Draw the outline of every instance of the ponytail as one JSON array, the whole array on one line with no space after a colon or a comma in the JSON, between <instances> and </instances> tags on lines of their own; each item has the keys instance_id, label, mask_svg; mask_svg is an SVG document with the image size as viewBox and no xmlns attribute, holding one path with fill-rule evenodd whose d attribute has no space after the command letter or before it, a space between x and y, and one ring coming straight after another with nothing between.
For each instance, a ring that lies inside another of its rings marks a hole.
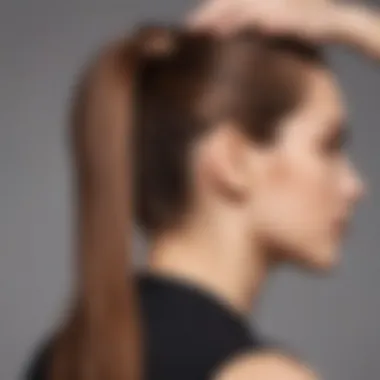
<instances>
[{"instance_id":1,"label":"ponytail","mask_svg":"<svg viewBox=\"0 0 380 380\"><path fill-rule=\"evenodd\" d=\"M77 190L77 269L72 312L53 343L51 364L49 368L48 380L140 380L142 376L142 336L139 324L138 306L133 278L131 247L132 239L132 201L133 191L131 183L133 165L132 144L132 125L135 117L133 99L137 71L144 57L163 55L171 51L171 32L164 28L151 27L142 29L132 41L123 40L106 49L86 72L77 89L72 115L71 131Z\"/></svg>"},{"instance_id":2,"label":"ponytail","mask_svg":"<svg viewBox=\"0 0 380 380\"><path fill-rule=\"evenodd\" d=\"M132 169L131 145L132 103L131 95L133 91L134 72L138 63L135 44L123 40L103 51L78 86L72 114L72 140L77 186L77 271L73 309L67 321L53 343L52 356L48 380L137 380L141 378L141 342L137 303L134 286L131 252L132 232L132 189L131 185Z\"/></svg>"}]
</instances>

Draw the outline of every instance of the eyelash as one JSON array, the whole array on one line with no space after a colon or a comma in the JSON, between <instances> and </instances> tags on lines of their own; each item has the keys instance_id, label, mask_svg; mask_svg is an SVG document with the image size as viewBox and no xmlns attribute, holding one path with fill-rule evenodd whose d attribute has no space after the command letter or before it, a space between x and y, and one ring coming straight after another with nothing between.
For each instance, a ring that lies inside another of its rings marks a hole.
<instances>
[{"instance_id":1,"label":"eyelash","mask_svg":"<svg viewBox=\"0 0 380 380\"><path fill-rule=\"evenodd\" d=\"M343 138L339 137L337 138L331 139L325 143L323 148L324 152L331 154L339 153L342 152L345 146L345 142Z\"/></svg>"},{"instance_id":2,"label":"eyelash","mask_svg":"<svg viewBox=\"0 0 380 380\"><path fill-rule=\"evenodd\" d=\"M326 147L328 151L333 151L333 152L342 150L344 144L342 140L343 139L334 139L334 140L327 143L327 147Z\"/></svg>"}]
</instances>

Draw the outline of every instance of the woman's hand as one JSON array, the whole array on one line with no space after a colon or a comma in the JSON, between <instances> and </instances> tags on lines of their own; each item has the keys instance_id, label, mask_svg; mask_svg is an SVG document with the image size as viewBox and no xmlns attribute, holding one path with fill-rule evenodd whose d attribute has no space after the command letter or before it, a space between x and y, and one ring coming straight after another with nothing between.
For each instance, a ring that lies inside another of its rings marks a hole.
<instances>
[{"instance_id":1,"label":"woman's hand","mask_svg":"<svg viewBox=\"0 0 380 380\"><path fill-rule=\"evenodd\" d=\"M325 42L333 38L339 15L340 6L328 0L208 0L188 18L188 24L191 28L212 30L222 34L227 34L245 27L254 26L269 34L282 35L292 35L320 42Z\"/></svg>"},{"instance_id":2,"label":"woman's hand","mask_svg":"<svg viewBox=\"0 0 380 380\"><path fill-rule=\"evenodd\" d=\"M306 39L318 43L333 43L344 44L355 48L375 59L380 60L380 15L378 11L364 6L341 2L335 2L331 0L207 0L187 18L187 24L190 29L204 29L213 31L222 35L227 34L246 27L255 27L270 35L288 35Z\"/></svg>"}]
</instances>

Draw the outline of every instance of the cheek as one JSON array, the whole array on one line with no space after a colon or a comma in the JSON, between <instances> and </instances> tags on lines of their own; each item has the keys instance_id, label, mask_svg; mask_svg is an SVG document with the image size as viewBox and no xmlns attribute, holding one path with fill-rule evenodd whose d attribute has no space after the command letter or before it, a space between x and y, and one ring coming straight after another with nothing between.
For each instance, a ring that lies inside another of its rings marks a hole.
<instances>
[{"instance_id":1,"label":"cheek","mask_svg":"<svg viewBox=\"0 0 380 380\"><path fill-rule=\"evenodd\" d=\"M329 210L334 207L335 193L335 179L333 166L328 162L320 158L315 154L304 155L302 159L288 162L287 169L287 175L284 179L281 187L281 183L278 188L282 187L295 208L299 208L300 218L304 212L304 218L315 219L312 217L327 215Z\"/></svg>"},{"instance_id":2,"label":"cheek","mask_svg":"<svg viewBox=\"0 0 380 380\"><path fill-rule=\"evenodd\" d=\"M268 182L271 189L271 202L277 203L277 208L287 210L289 219L299 219L301 224L311 220L319 214L321 214L330 207L333 200L333 177L330 168L324 163L310 155L308 156L304 155L302 159L284 158L277 164L277 168Z\"/></svg>"},{"instance_id":3,"label":"cheek","mask_svg":"<svg viewBox=\"0 0 380 380\"><path fill-rule=\"evenodd\" d=\"M316 156L309 154L304 154L302 159L293 156L283 157L268 171L265 188L262 188L261 214L264 228L270 238L302 255L315 253L330 244L331 237L330 230L335 207L334 174L333 167Z\"/></svg>"}]
</instances>

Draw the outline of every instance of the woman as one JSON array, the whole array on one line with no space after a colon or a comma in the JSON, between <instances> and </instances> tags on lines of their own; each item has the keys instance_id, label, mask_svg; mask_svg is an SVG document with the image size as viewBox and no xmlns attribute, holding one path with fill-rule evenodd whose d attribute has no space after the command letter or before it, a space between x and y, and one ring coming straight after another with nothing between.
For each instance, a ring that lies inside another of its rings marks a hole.
<instances>
[{"instance_id":1,"label":"woman","mask_svg":"<svg viewBox=\"0 0 380 380\"><path fill-rule=\"evenodd\" d=\"M118 42L105 51L90 69L79 87L73 115L73 135L79 187L78 279L73 312L67 322L34 364L29 378L58 380L179 379L317 379L308 367L270 345L248 327L246 318L263 282L274 266L284 262L296 263L314 270L328 270L337 263L337 252L344 229L364 188L343 150L345 114L338 87L318 48L297 38L301 35L314 42L345 42L359 47L374 57L380 57L380 29L378 18L361 9L321 2L276 2L278 18L274 24L267 5L253 2L210 2L190 19L187 30L152 28L141 31L131 40ZM131 227L132 211L151 241L148 270L135 278L125 256L125 226ZM256 24L261 31L237 31ZM134 179L132 187L125 177Z\"/></svg>"}]
</instances>

